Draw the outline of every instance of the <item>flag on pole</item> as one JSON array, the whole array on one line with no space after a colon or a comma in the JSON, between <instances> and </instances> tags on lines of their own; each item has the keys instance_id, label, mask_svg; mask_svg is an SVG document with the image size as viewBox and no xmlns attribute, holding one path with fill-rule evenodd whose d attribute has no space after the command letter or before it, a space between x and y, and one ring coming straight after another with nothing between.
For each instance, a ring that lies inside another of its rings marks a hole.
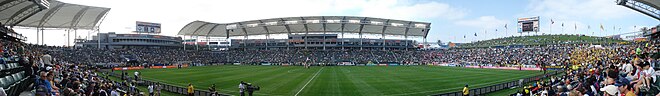
<instances>
[{"instance_id":1,"label":"flag on pole","mask_svg":"<svg viewBox=\"0 0 660 96\"><path fill-rule=\"evenodd\" d=\"M464 35L464 38L466 38L466 35Z\"/></svg>"},{"instance_id":2,"label":"flag on pole","mask_svg":"<svg viewBox=\"0 0 660 96\"><path fill-rule=\"evenodd\" d=\"M575 30L577 30L577 25L578 24L574 23L575 27L574 26Z\"/></svg>"},{"instance_id":3,"label":"flag on pole","mask_svg":"<svg viewBox=\"0 0 660 96\"><path fill-rule=\"evenodd\" d=\"M554 20L553 19L550 20L552 25L553 23L554 25Z\"/></svg>"},{"instance_id":4,"label":"flag on pole","mask_svg":"<svg viewBox=\"0 0 660 96\"><path fill-rule=\"evenodd\" d=\"M604 27L601 22L600 27L601 31L604 31Z\"/></svg>"},{"instance_id":5,"label":"flag on pole","mask_svg":"<svg viewBox=\"0 0 660 96\"><path fill-rule=\"evenodd\" d=\"M474 36L477 36L477 33L475 31Z\"/></svg>"},{"instance_id":6,"label":"flag on pole","mask_svg":"<svg viewBox=\"0 0 660 96\"><path fill-rule=\"evenodd\" d=\"M561 27L562 25L562 29L564 27L564 23L562 23Z\"/></svg>"},{"instance_id":7,"label":"flag on pole","mask_svg":"<svg viewBox=\"0 0 660 96\"><path fill-rule=\"evenodd\" d=\"M505 23L504 28L507 29L507 24L506 25Z\"/></svg>"}]
</instances>

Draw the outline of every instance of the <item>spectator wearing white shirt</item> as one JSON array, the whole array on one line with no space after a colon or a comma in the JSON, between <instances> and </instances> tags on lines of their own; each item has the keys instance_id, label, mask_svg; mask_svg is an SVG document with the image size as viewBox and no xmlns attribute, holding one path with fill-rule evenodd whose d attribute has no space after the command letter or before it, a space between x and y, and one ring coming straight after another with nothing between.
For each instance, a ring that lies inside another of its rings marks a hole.
<instances>
[{"instance_id":1,"label":"spectator wearing white shirt","mask_svg":"<svg viewBox=\"0 0 660 96\"><path fill-rule=\"evenodd\" d=\"M120 96L120 93L118 92L119 88L116 88L111 91L111 95L109 96Z\"/></svg>"},{"instance_id":2,"label":"spectator wearing white shirt","mask_svg":"<svg viewBox=\"0 0 660 96\"><path fill-rule=\"evenodd\" d=\"M45 65L52 66L52 59L51 55L50 55L47 53L45 54L40 58L42 63L43 64L39 67L45 68Z\"/></svg>"},{"instance_id":3,"label":"spectator wearing white shirt","mask_svg":"<svg viewBox=\"0 0 660 96\"><path fill-rule=\"evenodd\" d=\"M623 73L627 74L631 72L633 69L634 68L633 65L628 62L627 62L621 67L623 71Z\"/></svg>"},{"instance_id":4,"label":"spectator wearing white shirt","mask_svg":"<svg viewBox=\"0 0 660 96\"><path fill-rule=\"evenodd\" d=\"M154 85L149 85L148 88L149 96L154 96Z\"/></svg>"}]
</instances>

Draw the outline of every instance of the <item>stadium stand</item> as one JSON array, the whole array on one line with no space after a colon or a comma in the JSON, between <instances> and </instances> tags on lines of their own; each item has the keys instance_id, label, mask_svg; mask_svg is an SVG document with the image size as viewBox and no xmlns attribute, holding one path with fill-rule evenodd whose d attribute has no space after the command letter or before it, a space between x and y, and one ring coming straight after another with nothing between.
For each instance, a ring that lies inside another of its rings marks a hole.
<instances>
[{"instance_id":1,"label":"stadium stand","mask_svg":"<svg viewBox=\"0 0 660 96\"><path fill-rule=\"evenodd\" d=\"M57 47L35 46L29 46L49 53L59 62L54 66L59 66L49 72L62 74L55 77L74 81L79 80L93 80L86 82L79 82L85 86L92 85L101 85L101 87L91 89L106 89L106 92L121 90L129 90L124 92L133 93L130 88L131 83L123 84L117 82L107 81L95 73L96 67L86 65L97 63L104 63L111 62L126 63L125 55L130 55L143 61L145 65L136 66L146 66L157 63L171 64L175 61L188 61L192 63L211 64L242 64L259 65L259 63L288 64L313 63L318 65L325 64L330 65L345 62L353 62L357 64L373 63L430 64L456 63L465 66L475 65L486 66L501 66L514 67L522 65L537 65L537 67L550 66L561 66L562 71L558 71L561 76L538 76L525 80L529 82L534 82L536 78L547 78L521 88L530 91L521 91L521 94L591 94L603 94L603 92L590 89L600 89L607 85L615 84L619 82L624 82L624 78L630 81L639 80L631 85L636 94L652 94L658 91L655 73L645 68L657 68L659 63L655 60L659 45L655 40L647 43L635 43L631 45L609 45L605 46L585 45L558 45L536 46L526 46L518 48L478 48L435 50L391 50L387 51L379 50L234 50L218 51L196 50L164 49L141 49L143 48L110 50L104 49L89 49L83 48L73 49ZM77 89L61 85L75 84L70 81L53 84L61 90L67 88L74 90ZM629 63L637 71L624 71L622 67ZM3 77L10 79L1 81L14 81L16 77L20 79L21 75L15 76L11 74ZM508 82L506 86L492 87L501 89L511 87L512 82ZM491 91L472 91L484 94ZM482 88L474 88L474 90L487 90ZM84 92L79 92L75 94L84 94ZM62 73L68 73L67 77ZM71 74L76 74L73 78ZM642 81L646 79L650 82Z\"/></svg>"},{"instance_id":2,"label":"stadium stand","mask_svg":"<svg viewBox=\"0 0 660 96\"><path fill-rule=\"evenodd\" d=\"M0 41L0 50L2 54L0 57L0 88L2 88L0 91L0 95L15 96L19 93L26 90L32 82L31 77L33 72L29 70L31 69L30 64L29 58L34 58L35 54L32 53L34 50L28 47L26 49L26 44L22 42L22 35L18 34L13 30L3 26L5 25L0 24Z\"/></svg>"},{"instance_id":3,"label":"stadium stand","mask_svg":"<svg viewBox=\"0 0 660 96\"><path fill-rule=\"evenodd\" d=\"M208 51L187 50L183 51L176 49L131 49L109 50L87 49L71 49L52 47L47 47L53 52L61 51L61 53L56 53L53 57L60 58L66 62L77 62L77 60L92 60L78 63L93 62L122 62L120 54L131 54L135 55L149 63L172 63L170 62L161 62L161 60L171 60L190 61L194 63L210 63L231 64L235 63L257 65L264 62L286 64L297 64L305 62L309 62L317 64L336 64L342 62L355 62L356 64L369 63L378 63L393 62L403 64L411 64L415 63L424 64L443 63L476 64L483 66L506 66L513 67L521 65L554 66L562 66L563 71L559 71L562 76L552 76L547 80L541 80L524 88L531 91L520 91L526 94L544 94L550 90L555 94L579 94L598 94L603 92L590 90L592 85L595 89L603 88L605 85L617 83L606 80L612 80L617 81L623 78L630 79L630 81L649 79L654 85L645 85L651 87L645 87L640 85L641 80L632 85L639 85L637 94L650 94L657 91L657 84L653 83L657 77L654 72L646 72L646 65L652 66L651 69L657 68L657 61L653 59L658 49L654 47L659 45L655 42L649 42L649 46L644 43L636 43L632 45L613 45L603 46L581 45L568 45L528 46L520 48L480 48L460 49L438 50L429 51L423 50L394 50L390 51L374 50L246 50ZM634 72L624 71L620 67L631 63L625 63L630 61L633 66L638 66ZM619 72L617 74L629 74L627 75L613 75L610 77L611 72ZM91 54L86 57L79 54ZM638 73L646 75L635 75ZM112 54L110 55L100 55L102 54ZM81 59L71 58L77 57ZM651 90L644 90L646 88Z\"/></svg>"},{"instance_id":4,"label":"stadium stand","mask_svg":"<svg viewBox=\"0 0 660 96\"><path fill-rule=\"evenodd\" d=\"M517 46L541 45L549 45L572 44L611 44L623 42L628 42L626 41L603 37L597 37L581 35L537 35L535 36L518 36L499 38L481 41L474 42L460 45L459 47L463 48L482 47L496 47Z\"/></svg>"}]
</instances>

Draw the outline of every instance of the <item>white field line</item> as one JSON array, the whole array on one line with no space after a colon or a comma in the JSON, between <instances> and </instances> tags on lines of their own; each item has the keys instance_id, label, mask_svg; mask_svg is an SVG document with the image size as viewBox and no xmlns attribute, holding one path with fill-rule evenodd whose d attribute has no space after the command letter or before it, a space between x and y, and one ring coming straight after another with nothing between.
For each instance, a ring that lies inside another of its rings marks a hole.
<instances>
[{"instance_id":1,"label":"white field line","mask_svg":"<svg viewBox=\"0 0 660 96\"><path fill-rule=\"evenodd\" d=\"M318 75L319 72L320 74L321 69L322 71L324 67L323 67L318 71L317 71L313 77L298 91L294 96L298 96L299 93L303 90L304 90L305 87Z\"/></svg>"}]
</instances>

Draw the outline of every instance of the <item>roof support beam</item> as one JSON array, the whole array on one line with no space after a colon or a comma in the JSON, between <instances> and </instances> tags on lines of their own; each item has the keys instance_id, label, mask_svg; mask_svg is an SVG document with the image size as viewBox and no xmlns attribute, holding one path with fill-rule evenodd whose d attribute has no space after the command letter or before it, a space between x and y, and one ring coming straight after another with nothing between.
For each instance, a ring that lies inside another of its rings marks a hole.
<instances>
[{"instance_id":1,"label":"roof support beam","mask_svg":"<svg viewBox=\"0 0 660 96\"><path fill-rule=\"evenodd\" d=\"M244 48L243 46L244 50L245 50L247 46L247 42L248 44L247 39L249 39L248 36L247 31L245 27L243 27L244 25L243 24L239 22L238 25L239 26L241 26L241 30L245 33L244 36L244 41L243 39L244 44Z\"/></svg>"},{"instance_id":2,"label":"roof support beam","mask_svg":"<svg viewBox=\"0 0 660 96\"><path fill-rule=\"evenodd\" d=\"M346 21L347 23L346 18L346 16L343 16L341 22L340 20L341 26L341 35L343 39L344 37L344 32L345 26L344 28ZM344 45L345 47L344 42L345 41L339 41L341 42L342 50L344 50Z\"/></svg>"},{"instance_id":3,"label":"roof support beam","mask_svg":"<svg viewBox=\"0 0 660 96\"><path fill-rule=\"evenodd\" d=\"M101 24L104 17L105 19L105 17L110 10L111 9L106 9L108 10L105 10L99 14L98 15L96 18L96 20L94 22L93 26L98 26L96 27L100 26L100 22Z\"/></svg>"},{"instance_id":4,"label":"roof support beam","mask_svg":"<svg viewBox=\"0 0 660 96\"><path fill-rule=\"evenodd\" d=\"M196 34L200 29L209 24L212 24L210 23L206 23L197 28L196 29L191 35L192 37L192 35L196 35Z\"/></svg>"},{"instance_id":5,"label":"roof support beam","mask_svg":"<svg viewBox=\"0 0 660 96\"><path fill-rule=\"evenodd\" d=\"M28 1L30 0L6 0L8 1L0 2L0 12L1 12L12 7L20 4L24 2Z\"/></svg>"},{"instance_id":6,"label":"roof support beam","mask_svg":"<svg viewBox=\"0 0 660 96\"><path fill-rule=\"evenodd\" d=\"M10 26L14 26L19 23L38 12L42 10L43 9L38 8L36 4L32 4L30 5L25 7L21 9L16 13L10 17L10 20L5 23Z\"/></svg>"},{"instance_id":7,"label":"roof support beam","mask_svg":"<svg viewBox=\"0 0 660 96\"><path fill-rule=\"evenodd\" d=\"M424 38L426 38L427 37L429 32L430 32L430 24L431 23L427 24L425 29L427 30L423 31L425 30L421 30L426 34L424 34Z\"/></svg>"},{"instance_id":8,"label":"roof support beam","mask_svg":"<svg viewBox=\"0 0 660 96\"><path fill-rule=\"evenodd\" d=\"M279 19L281 20L277 23L282 23L285 27L285 28L287 31L288 35L286 36L290 36L291 34L290 28L288 24L286 24L285 20L282 18ZM290 41L286 41L287 50L289 50L290 45Z\"/></svg>"},{"instance_id":9,"label":"roof support beam","mask_svg":"<svg viewBox=\"0 0 660 96\"><path fill-rule=\"evenodd\" d=\"M326 44L327 40L326 39L326 34L325 36L326 32L326 23L327 23L324 17L322 15L321 17L322 19L321 20L323 31L323 43L322 41L323 46L323 50L326 50Z\"/></svg>"},{"instance_id":10,"label":"roof support beam","mask_svg":"<svg viewBox=\"0 0 660 96\"><path fill-rule=\"evenodd\" d=\"M363 19L359 22L360 24L359 30L359 34L360 44L359 43L360 47L360 50L364 49L363 48L363 40L362 36L363 38L363 33L362 33L364 25L366 24L363 24L367 22L366 21L367 17L363 17L365 18Z\"/></svg>"},{"instance_id":11,"label":"roof support beam","mask_svg":"<svg viewBox=\"0 0 660 96\"><path fill-rule=\"evenodd\" d=\"M382 32L381 31L382 36L382 40L383 40L382 44L383 50L385 50L386 44L385 40L386 42L385 37L385 31L388 26L385 25L388 24L390 20L389 19L387 20L386 21L383 25Z\"/></svg>"},{"instance_id":12,"label":"roof support beam","mask_svg":"<svg viewBox=\"0 0 660 96\"><path fill-rule=\"evenodd\" d=\"M411 28L412 22L409 22L405 29L404 34L404 36L405 40L404 38L405 42L405 49L407 50L409 46L408 37L408 33L410 26Z\"/></svg>"},{"instance_id":13,"label":"roof support beam","mask_svg":"<svg viewBox=\"0 0 660 96\"><path fill-rule=\"evenodd\" d=\"M70 27L73 29L78 29L77 27L80 20L81 20L81 16L82 18L84 14L90 7L88 6L80 10L75 14L77 15L74 15L73 19L72 19Z\"/></svg>"},{"instance_id":14,"label":"roof support beam","mask_svg":"<svg viewBox=\"0 0 660 96\"><path fill-rule=\"evenodd\" d=\"M269 39L270 34L268 29L266 25L263 26L263 27L266 32L266 41L265 46L266 50L270 49L268 48L269 46L268 45L269 41L268 37ZM261 20L257 20L262 24L263 24L263 21Z\"/></svg>"},{"instance_id":15,"label":"roof support beam","mask_svg":"<svg viewBox=\"0 0 660 96\"><path fill-rule=\"evenodd\" d=\"M61 9L65 4L63 3L59 3L59 4L54 7L53 7L46 13L45 14L42 18L40 22L39 20L39 27L42 27L46 22L50 20L50 19L53 15L53 14Z\"/></svg>"},{"instance_id":16,"label":"roof support beam","mask_svg":"<svg viewBox=\"0 0 660 96\"><path fill-rule=\"evenodd\" d=\"M305 17L300 17L301 19L304 23L303 24L305 29L305 33L303 41L304 43L304 48L307 49L307 47L308 43L306 39L307 39L307 36L309 32L308 29L307 23L304 18Z\"/></svg>"},{"instance_id":17,"label":"roof support beam","mask_svg":"<svg viewBox=\"0 0 660 96\"><path fill-rule=\"evenodd\" d=\"M213 27L207 32L206 36L209 36L212 31L221 24L215 24L214 27Z\"/></svg>"}]
</instances>

